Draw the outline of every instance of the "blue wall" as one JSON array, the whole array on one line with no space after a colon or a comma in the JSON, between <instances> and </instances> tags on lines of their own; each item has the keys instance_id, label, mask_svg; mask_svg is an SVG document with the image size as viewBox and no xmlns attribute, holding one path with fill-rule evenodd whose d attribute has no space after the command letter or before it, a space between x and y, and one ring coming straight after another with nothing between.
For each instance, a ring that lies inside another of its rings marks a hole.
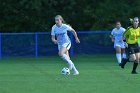
<instances>
[{"instance_id":1,"label":"blue wall","mask_svg":"<svg viewBox=\"0 0 140 93\"><path fill-rule=\"evenodd\" d=\"M16 56L14 57L21 56L33 57L46 56L57 55L58 49L57 50L57 45L54 45L51 41L51 37L50 32L38 32L34 33L0 33L0 58L6 56L11 57ZM70 39L71 37L72 45L70 51L70 55L82 55L87 54L85 55L99 54L114 53L113 45L109 37L110 33L110 31L82 31L78 32L78 37L79 37L81 42L80 44L76 44L73 37L72 33L69 33Z\"/></svg>"}]
</instances>

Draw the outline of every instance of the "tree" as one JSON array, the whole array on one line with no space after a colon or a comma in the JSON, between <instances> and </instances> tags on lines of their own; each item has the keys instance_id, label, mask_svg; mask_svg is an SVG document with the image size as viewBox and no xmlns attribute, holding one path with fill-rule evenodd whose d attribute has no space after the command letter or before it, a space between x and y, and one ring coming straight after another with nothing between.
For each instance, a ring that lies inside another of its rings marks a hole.
<instances>
[{"instance_id":1,"label":"tree","mask_svg":"<svg viewBox=\"0 0 140 93\"><path fill-rule=\"evenodd\" d=\"M77 30L109 30L113 28L116 20L120 20L125 28L126 27L127 27L129 22L129 18L132 17L136 16L140 16L139 11L140 13L140 1L138 0L59 0L61 1L55 0L0 0L1 3L0 8L0 18L1 16L0 25L0 32L21 32L50 31L52 26L54 23L54 19L55 15L59 14L63 16L67 23Z\"/></svg>"}]
</instances>

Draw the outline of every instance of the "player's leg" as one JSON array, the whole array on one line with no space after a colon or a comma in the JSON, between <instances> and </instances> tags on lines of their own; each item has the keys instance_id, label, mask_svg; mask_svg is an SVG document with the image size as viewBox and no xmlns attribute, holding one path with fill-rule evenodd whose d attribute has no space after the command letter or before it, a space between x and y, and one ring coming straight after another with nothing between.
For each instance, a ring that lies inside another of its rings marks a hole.
<instances>
[{"instance_id":1,"label":"player's leg","mask_svg":"<svg viewBox=\"0 0 140 93\"><path fill-rule=\"evenodd\" d=\"M66 54L69 58L70 60L69 51L66 52L66 53Z\"/></svg>"},{"instance_id":2,"label":"player's leg","mask_svg":"<svg viewBox=\"0 0 140 93\"><path fill-rule=\"evenodd\" d=\"M126 59L126 55L125 48L122 48L121 51L122 55L122 59Z\"/></svg>"},{"instance_id":3,"label":"player's leg","mask_svg":"<svg viewBox=\"0 0 140 93\"><path fill-rule=\"evenodd\" d=\"M70 47L71 44L69 43L70 44L65 43L67 44L59 45L58 46L59 52L58 53L60 57L64 58L64 61L66 58L66 60L70 59L69 56L70 55L66 55L68 50L67 47ZM65 55L66 57L67 58L64 57Z\"/></svg>"},{"instance_id":4,"label":"player's leg","mask_svg":"<svg viewBox=\"0 0 140 93\"><path fill-rule=\"evenodd\" d=\"M125 68L123 67L125 66L127 62L134 62L136 59L136 57L134 53L132 52L133 53L129 54L129 58L123 60L121 66L121 68Z\"/></svg>"},{"instance_id":5,"label":"player's leg","mask_svg":"<svg viewBox=\"0 0 140 93\"><path fill-rule=\"evenodd\" d=\"M66 55L67 51L68 51L67 48L63 47L61 47L59 51L59 56L65 61L66 61L69 66L70 71L72 68L72 64L71 60L70 60L68 55Z\"/></svg>"},{"instance_id":6,"label":"player's leg","mask_svg":"<svg viewBox=\"0 0 140 93\"><path fill-rule=\"evenodd\" d=\"M121 65L122 67L122 64L126 59L127 61L126 56L126 52L128 51L126 47L125 48L125 43L123 41L121 44L121 52L122 56Z\"/></svg>"},{"instance_id":7,"label":"player's leg","mask_svg":"<svg viewBox=\"0 0 140 93\"><path fill-rule=\"evenodd\" d=\"M71 60L69 56L69 52L67 50L66 54L69 58L72 64L72 70L74 71L74 75L80 74L79 73L74 64Z\"/></svg>"},{"instance_id":8,"label":"player's leg","mask_svg":"<svg viewBox=\"0 0 140 93\"><path fill-rule=\"evenodd\" d=\"M74 74L76 75L80 74L79 73L75 67L73 63L70 59L68 51L70 49L71 45L70 43L67 43L63 44L61 48L59 50L59 56L65 61L66 61L69 66L70 71L71 70L74 70Z\"/></svg>"},{"instance_id":9,"label":"player's leg","mask_svg":"<svg viewBox=\"0 0 140 93\"><path fill-rule=\"evenodd\" d=\"M116 56L119 66L121 63L122 58L121 55L121 47L120 46L116 46L115 48L116 50Z\"/></svg>"},{"instance_id":10,"label":"player's leg","mask_svg":"<svg viewBox=\"0 0 140 93\"><path fill-rule=\"evenodd\" d=\"M126 52L125 49L126 51L125 47L126 49L125 44L123 41L121 44L121 47L122 59L126 59Z\"/></svg>"},{"instance_id":11,"label":"player's leg","mask_svg":"<svg viewBox=\"0 0 140 93\"><path fill-rule=\"evenodd\" d=\"M128 44L127 52L129 56L129 58L123 59L121 64L121 68L125 68L124 67L127 62L133 62L135 59L136 61L135 52L133 48L135 46L129 45Z\"/></svg>"},{"instance_id":12,"label":"player's leg","mask_svg":"<svg viewBox=\"0 0 140 93\"><path fill-rule=\"evenodd\" d=\"M139 53L136 53L135 56L135 60L133 64L132 74L137 74L136 70L139 62Z\"/></svg>"}]
</instances>

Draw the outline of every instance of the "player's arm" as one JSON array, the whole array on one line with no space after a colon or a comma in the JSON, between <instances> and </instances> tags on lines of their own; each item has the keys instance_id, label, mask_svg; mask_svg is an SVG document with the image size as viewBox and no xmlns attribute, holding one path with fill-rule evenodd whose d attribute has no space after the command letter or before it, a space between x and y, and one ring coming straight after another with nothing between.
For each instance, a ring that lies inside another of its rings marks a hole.
<instances>
[{"instance_id":1,"label":"player's arm","mask_svg":"<svg viewBox=\"0 0 140 93\"><path fill-rule=\"evenodd\" d=\"M126 41L127 38L129 33L129 28L130 28L129 26L123 34L123 38L121 39L125 42L125 46L128 47L128 45Z\"/></svg>"},{"instance_id":2,"label":"player's arm","mask_svg":"<svg viewBox=\"0 0 140 93\"><path fill-rule=\"evenodd\" d=\"M126 38L128 33L127 29L123 34L122 40L125 42L126 42Z\"/></svg>"},{"instance_id":3,"label":"player's arm","mask_svg":"<svg viewBox=\"0 0 140 93\"><path fill-rule=\"evenodd\" d=\"M120 41L123 42L123 41L126 42L125 38L123 36L126 31L126 29L124 27L123 30L122 37Z\"/></svg>"},{"instance_id":4,"label":"player's arm","mask_svg":"<svg viewBox=\"0 0 140 93\"><path fill-rule=\"evenodd\" d=\"M138 32L139 30L138 34L138 38L140 38L140 28L137 29L139 29Z\"/></svg>"},{"instance_id":5,"label":"player's arm","mask_svg":"<svg viewBox=\"0 0 140 93\"><path fill-rule=\"evenodd\" d=\"M114 42L114 38L115 39L113 35L110 35L111 41Z\"/></svg>"},{"instance_id":6,"label":"player's arm","mask_svg":"<svg viewBox=\"0 0 140 93\"><path fill-rule=\"evenodd\" d=\"M115 38L113 34L114 30L115 29L113 29L110 36L112 42L114 42Z\"/></svg>"},{"instance_id":7,"label":"player's arm","mask_svg":"<svg viewBox=\"0 0 140 93\"><path fill-rule=\"evenodd\" d=\"M122 38L125 43L126 41L126 40L129 34L129 30L130 28L129 26L123 34L123 38Z\"/></svg>"},{"instance_id":8,"label":"player's arm","mask_svg":"<svg viewBox=\"0 0 140 93\"><path fill-rule=\"evenodd\" d=\"M51 35L51 39L54 44L57 44L57 40L55 39L55 35Z\"/></svg>"},{"instance_id":9,"label":"player's arm","mask_svg":"<svg viewBox=\"0 0 140 93\"><path fill-rule=\"evenodd\" d=\"M72 28L70 29L72 30L68 30L72 32L75 38L76 43L80 43L80 41L75 30Z\"/></svg>"},{"instance_id":10,"label":"player's arm","mask_svg":"<svg viewBox=\"0 0 140 93\"><path fill-rule=\"evenodd\" d=\"M52 27L51 35L51 39L54 44L57 44L57 41L55 37L54 28Z\"/></svg>"}]
</instances>

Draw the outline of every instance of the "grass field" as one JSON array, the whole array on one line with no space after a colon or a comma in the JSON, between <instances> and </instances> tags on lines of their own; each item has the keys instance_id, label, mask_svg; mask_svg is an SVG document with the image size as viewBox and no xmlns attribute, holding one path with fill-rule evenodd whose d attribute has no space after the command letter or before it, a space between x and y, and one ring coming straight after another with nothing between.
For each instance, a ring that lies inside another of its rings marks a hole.
<instances>
[{"instance_id":1,"label":"grass field","mask_svg":"<svg viewBox=\"0 0 140 93\"><path fill-rule=\"evenodd\" d=\"M132 63L128 63L125 69L124 70L120 68L117 64L115 57L115 55L100 55L96 56L83 56L71 57L74 62L80 73L80 75L76 76L71 75L67 76L62 76L60 73L61 69L66 66L65 62L63 62L60 58L56 57L36 58L38 59L32 58L5 58L1 60L0 61L0 93L139 93L140 91L140 74L134 75L130 74L132 65Z\"/></svg>"}]
</instances>

